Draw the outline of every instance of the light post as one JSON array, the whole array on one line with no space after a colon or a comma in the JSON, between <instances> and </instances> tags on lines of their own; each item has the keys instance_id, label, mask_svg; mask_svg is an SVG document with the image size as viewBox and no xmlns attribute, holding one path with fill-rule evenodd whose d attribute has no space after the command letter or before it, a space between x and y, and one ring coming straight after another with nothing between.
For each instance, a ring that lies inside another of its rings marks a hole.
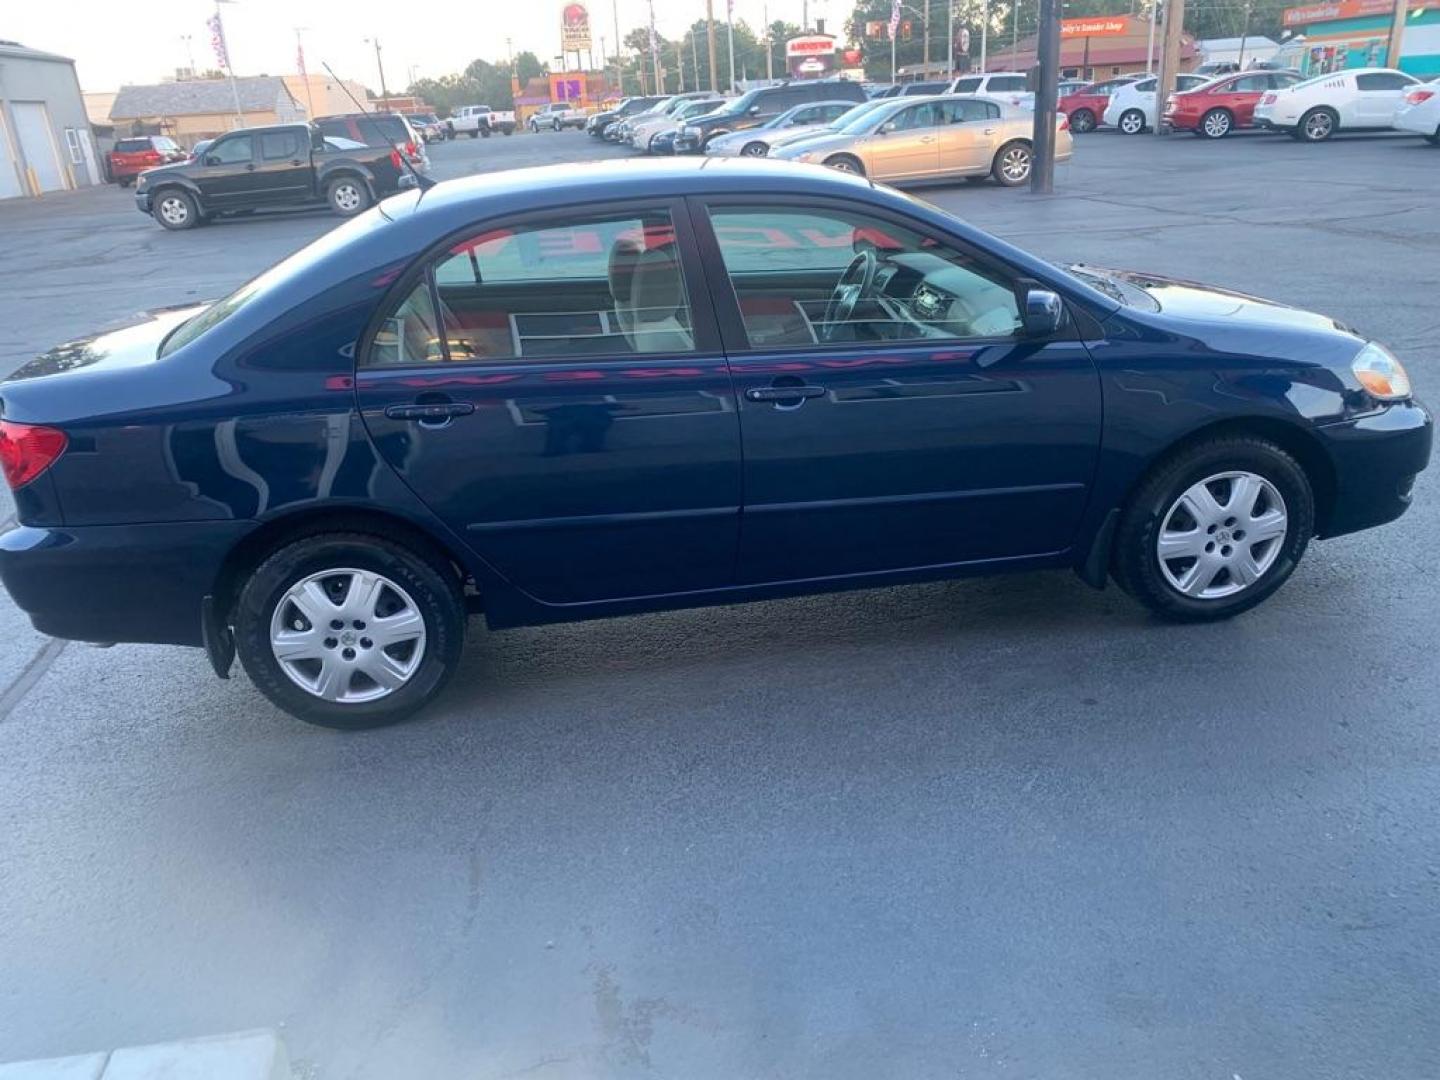
<instances>
[{"instance_id":1,"label":"light post","mask_svg":"<svg viewBox=\"0 0 1440 1080\"><path fill-rule=\"evenodd\" d=\"M381 99L384 104L382 111L388 110L388 93L381 54L382 47L378 38L365 38L365 43L373 45L375 53L381 90Z\"/></svg>"}]
</instances>

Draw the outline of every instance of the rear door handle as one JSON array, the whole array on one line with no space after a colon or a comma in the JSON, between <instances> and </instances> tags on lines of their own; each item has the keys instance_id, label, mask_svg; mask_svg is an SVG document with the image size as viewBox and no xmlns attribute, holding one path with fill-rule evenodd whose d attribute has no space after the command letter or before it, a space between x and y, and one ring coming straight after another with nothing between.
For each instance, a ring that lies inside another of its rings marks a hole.
<instances>
[{"instance_id":1,"label":"rear door handle","mask_svg":"<svg viewBox=\"0 0 1440 1080\"><path fill-rule=\"evenodd\" d=\"M745 390L745 397L749 400L755 402L795 403L805 399L823 396L826 392L824 388L812 385L790 385L752 388Z\"/></svg>"},{"instance_id":2,"label":"rear door handle","mask_svg":"<svg viewBox=\"0 0 1440 1080\"><path fill-rule=\"evenodd\" d=\"M389 419L406 420L415 420L423 422L443 422L455 417L469 415L475 411L475 404L468 402L445 402L438 403L390 405L385 408L384 413Z\"/></svg>"}]
</instances>

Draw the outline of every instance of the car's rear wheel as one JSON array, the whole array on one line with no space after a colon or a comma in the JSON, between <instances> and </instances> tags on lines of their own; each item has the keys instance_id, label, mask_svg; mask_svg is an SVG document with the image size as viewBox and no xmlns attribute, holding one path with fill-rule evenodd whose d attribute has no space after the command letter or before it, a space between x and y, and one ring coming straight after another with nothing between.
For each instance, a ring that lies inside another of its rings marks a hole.
<instances>
[{"instance_id":1,"label":"car's rear wheel","mask_svg":"<svg viewBox=\"0 0 1440 1080\"><path fill-rule=\"evenodd\" d=\"M336 214L345 217L354 216L368 207L370 203L370 194L363 181L356 177L344 176L332 180L327 187L327 201Z\"/></svg>"},{"instance_id":2,"label":"car's rear wheel","mask_svg":"<svg viewBox=\"0 0 1440 1080\"><path fill-rule=\"evenodd\" d=\"M1338 115L1327 107L1318 107L1305 112L1297 128L1297 135L1302 141L1315 143L1328 140L1338 127Z\"/></svg>"},{"instance_id":3,"label":"car's rear wheel","mask_svg":"<svg viewBox=\"0 0 1440 1080\"><path fill-rule=\"evenodd\" d=\"M761 141L752 141L744 145L741 150L741 156L760 157L766 156L768 152L768 145Z\"/></svg>"},{"instance_id":4,"label":"car's rear wheel","mask_svg":"<svg viewBox=\"0 0 1440 1080\"><path fill-rule=\"evenodd\" d=\"M153 195L152 213L157 222L168 229L177 231L192 228L199 224L200 216L194 199L189 193L177 188L167 188Z\"/></svg>"},{"instance_id":5,"label":"car's rear wheel","mask_svg":"<svg viewBox=\"0 0 1440 1080\"><path fill-rule=\"evenodd\" d=\"M1208 111L1202 118L1197 132L1208 138L1219 139L1229 134L1233 128L1233 117L1227 109L1216 108Z\"/></svg>"},{"instance_id":6,"label":"car's rear wheel","mask_svg":"<svg viewBox=\"0 0 1440 1080\"><path fill-rule=\"evenodd\" d=\"M996 182L1003 186L1018 186L1028 181L1031 173L1033 157L1031 147L1026 143L1017 141L1006 144L998 151L992 164L991 173Z\"/></svg>"},{"instance_id":7,"label":"car's rear wheel","mask_svg":"<svg viewBox=\"0 0 1440 1080\"><path fill-rule=\"evenodd\" d=\"M864 168L859 159L847 154L839 154L826 159L824 164L838 171L861 176L865 175Z\"/></svg>"},{"instance_id":8,"label":"car's rear wheel","mask_svg":"<svg viewBox=\"0 0 1440 1080\"><path fill-rule=\"evenodd\" d=\"M1146 125L1144 113L1137 109L1129 109L1122 113L1117 124L1118 130L1127 135L1137 135L1144 132Z\"/></svg>"},{"instance_id":9,"label":"car's rear wheel","mask_svg":"<svg viewBox=\"0 0 1440 1080\"><path fill-rule=\"evenodd\" d=\"M1166 460L1145 479L1123 512L1115 541L1111 571L1122 587L1159 615L1182 621L1206 621L1234 616L1263 601L1283 584L1301 559L1314 529L1315 502L1311 486L1303 468L1282 447L1262 438L1231 436L1200 443Z\"/></svg>"},{"instance_id":10,"label":"car's rear wheel","mask_svg":"<svg viewBox=\"0 0 1440 1080\"><path fill-rule=\"evenodd\" d=\"M1097 125L1095 114L1092 110L1083 108L1077 110L1069 116L1070 129L1076 133L1087 133L1093 131Z\"/></svg>"},{"instance_id":11,"label":"car's rear wheel","mask_svg":"<svg viewBox=\"0 0 1440 1080\"><path fill-rule=\"evenodd\" d=\"M401 721L436 698L458 664L464 633L464 607L457 581L447 569L399 544L372 535L340 533L305 537L277 550L255 570L241 590L233 618L237 653L252 681L274 704L298 719L327 727L356 729L380 726Z\"/></svg>"},{"instance_id":12,"label":"car's rear wheel","mask_svg":"<svg viewBox=\"0 0 1440 1080\"><path fill-rule=\"evenodd\" d=\"M1440 146L1440 127L1437 127L1437 131L1425 137L1426 139L1431 145Z\"/></svg>"}]
</instances>

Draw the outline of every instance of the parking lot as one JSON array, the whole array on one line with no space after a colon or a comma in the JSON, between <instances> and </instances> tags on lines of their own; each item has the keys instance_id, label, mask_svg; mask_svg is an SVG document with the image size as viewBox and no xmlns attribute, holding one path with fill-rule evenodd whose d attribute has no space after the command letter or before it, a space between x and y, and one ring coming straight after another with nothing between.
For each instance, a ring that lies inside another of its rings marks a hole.
<instances>
[{"instance_id":1,"label":"parking lot","mask_svg":"<svg viewBox=\"0 0 1440 1080\"><path fill-rule=\"evenodd\" d=\"M348 735L304 726L273 709L243 678L215 681L199 650L47 643L0 594L0 1059L35 1057L260 1026L280 1026L305 1077L947 1077L1384 1078L1440 1075L1440 663L1440 581L1434 574L1440 490L1433 469L1419 479L1413 511L1385 529L1314 545L1294 579L1268 604L1226 625L1158 624L1115 588L1096 593L1068 574L976 580L489 634L475 621L464 667L439 707L398 728ZM1440 318L1435 303L1438 151L1418 139L1350 136L1317 147L1252 133L1214 142L1098 133L1081 137L1052 197L965 183L915 193L1042 256L1191 277L1327 312L1392 346L1429 400L1440 383ZM145 309L223 293L336 223L324 211L240 219L171 234L134 210L131 192L114 187L0 204L1 373L50 345ZM631 154L569 132L447 143L430 148L436 176Z\"/></svg>"}]
</instances>

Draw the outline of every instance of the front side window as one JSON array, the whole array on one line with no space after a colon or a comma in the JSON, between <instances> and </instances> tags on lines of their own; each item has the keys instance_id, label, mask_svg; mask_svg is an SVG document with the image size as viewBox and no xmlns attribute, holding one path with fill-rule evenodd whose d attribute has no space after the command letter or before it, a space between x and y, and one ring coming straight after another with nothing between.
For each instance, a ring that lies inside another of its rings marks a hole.
<instances>
[{"instance_id":1,"label":"front side window","mask_svg":"<svg viewBox=\"0 0 1440 1080\"><path fill-rule=\"evenodd\" d=\"M822 344L877 344L897 341L1006 339L1016 336L1021 325L1015 287L1003 269L911 228L848 210L749 206L712 208L710 218L751 348L807 347Z\"/></svg>"},{"instance_id":2,"label":"front side window","mask_svg":"<svg viewBox=\"0 0 1440 1080\"><path fill-rule=\"evenodd\" d=\"M936 126L941 122L941 108L936 102L929 102L907 108L898 113L891 122L894 131L903 131Z\"/></svg>"},{"instance_id":3,"label":"front side window","mask_svg":"<svg viewBox=\"0 0 1440 1080\"><path fill-rule=\"evenodd\" d=\"M1398 73L1381 72L1356 75L1357 88L1362 91L1385 91L1401 89L1410 85L1413 80L1406 76Z\"/></svg>"},{"instance_id":4,"label":"front side window","mask_svg":"<svg viewBox=\"0 0 1440 1080\"><path fill-rule=\"evenodd\" d=\"M206 163L224 165L249 163L253 159L252 137L247 135L228 138L217 142L210 147L206 156Z\"/></svg>"},{"instance_id":5,"label":"front side window","mask_svg":"<svg viewBox=\"0 0 1440 1080\"><path fill-rule=\"evenodd\" d=\"M489 229L463 240L430 263L423 278L387 315L364 362L370 366L581 358L691 352L695 348L690 309L672 220L667 210L659 208L595 215L574 214L548 223Z\"/></svg>"}]
</instances>

